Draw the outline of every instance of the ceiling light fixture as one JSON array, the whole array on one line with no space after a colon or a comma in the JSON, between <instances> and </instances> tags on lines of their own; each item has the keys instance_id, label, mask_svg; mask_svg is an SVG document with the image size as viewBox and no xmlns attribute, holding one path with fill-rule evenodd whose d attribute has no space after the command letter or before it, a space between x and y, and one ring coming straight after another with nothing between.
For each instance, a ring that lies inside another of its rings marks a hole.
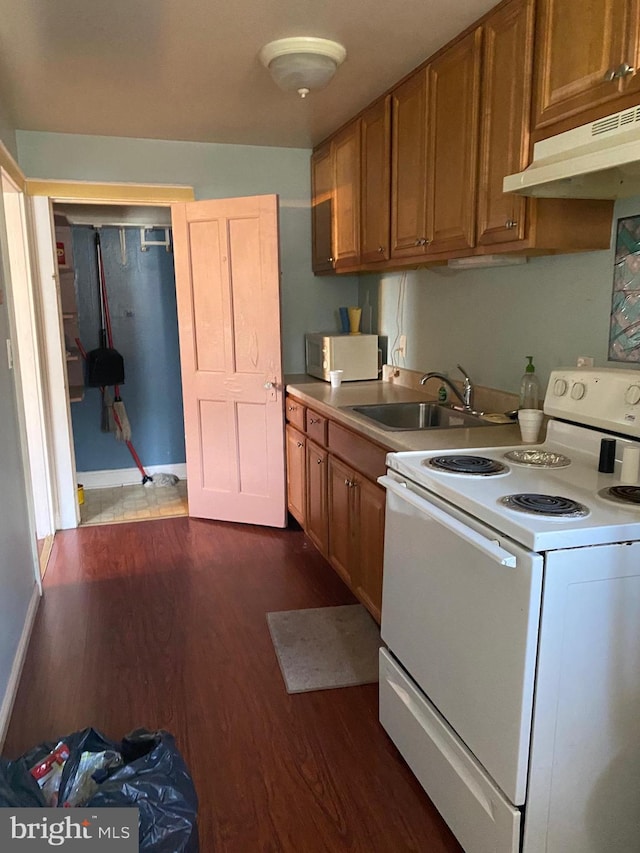
<instances>
[{"instance_id":1,"label":"ceiling light fixture","mask_svg":"<svg viewBox=\"0 0 640 853\"><path fill-rule=\"evenodd\" d=\"M312 37L297 37L277 40L269 43L263 47L260 53L260 59L264 66L268 68L276 84L285 91L297 91L301 98L305 98L312 89L318 89L327 85L346 56L346 49L340 44L330 40Z\"/></svg>"}]
</instances>

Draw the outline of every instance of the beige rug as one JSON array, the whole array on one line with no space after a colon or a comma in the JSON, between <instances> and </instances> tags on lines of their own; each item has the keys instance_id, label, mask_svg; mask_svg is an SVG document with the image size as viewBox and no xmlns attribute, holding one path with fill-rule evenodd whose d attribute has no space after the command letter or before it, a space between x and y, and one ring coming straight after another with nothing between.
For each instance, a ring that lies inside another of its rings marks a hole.
<instances>
[{"instance_id":1,"label":"beige rug","mask_svg":"<svg viewBox=\"0 0 640 853\"><path fill-rule=\"evenodd\" d=\"M363 606L359 604L267 613L267 618L269 629L288 693L295 693L365 684L378 681L378 649L382 645L378 626Z\"/></svg>"}]
</instances>

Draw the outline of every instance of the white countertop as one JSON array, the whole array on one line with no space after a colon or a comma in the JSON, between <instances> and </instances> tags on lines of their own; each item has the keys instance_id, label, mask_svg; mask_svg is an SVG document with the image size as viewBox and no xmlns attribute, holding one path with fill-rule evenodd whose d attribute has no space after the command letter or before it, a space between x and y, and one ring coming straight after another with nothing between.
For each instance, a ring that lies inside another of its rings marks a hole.
<instances>
[{"instance_id":1,"label":"white countertop","mask_svg":"<svg viewBox=\"0 0 640 853\"><path fill-rule=\"evenodd\" d=\"M467 428L446 428L394 431L386 430L343 408L349 406L398 402L434 401L434 397L409 388L378 380L361 381L344 383L337 389L332 389L328 383L303 374L285 376L286 391L316 411L360 433L393 451L450 449L516 445L522 444L518 424L495 425ZM541 433L540 442L545 437Z\"/></svg>"}]
</instances>

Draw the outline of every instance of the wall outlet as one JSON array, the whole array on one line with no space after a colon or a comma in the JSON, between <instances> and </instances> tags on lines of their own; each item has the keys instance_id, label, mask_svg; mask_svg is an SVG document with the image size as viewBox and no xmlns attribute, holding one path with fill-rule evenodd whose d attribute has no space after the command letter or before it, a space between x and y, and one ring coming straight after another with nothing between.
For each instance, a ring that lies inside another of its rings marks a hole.
<instances>
[{"instance_id":1,"label":"wall outlet","mask_svg":"<svg viewBox=\"0 0 640 853\"><path fill-rule=\"evenodd\" d=\"M399 339L399 343L397 348L397 352L400 357L405 358L406 356L406 348L407 342L406 335L400 335Z\"/></svg>"},{"instance_id":2,"label":"wall outlet","mask_svg":"<svg viewBox=\"0 0 640 853\"><path fill-rule=\"evenodd\" d=\"M594 357L587 357L581 356L577 358L577 367L582 368L594 367Z\"/></svg>"}]
</instances>

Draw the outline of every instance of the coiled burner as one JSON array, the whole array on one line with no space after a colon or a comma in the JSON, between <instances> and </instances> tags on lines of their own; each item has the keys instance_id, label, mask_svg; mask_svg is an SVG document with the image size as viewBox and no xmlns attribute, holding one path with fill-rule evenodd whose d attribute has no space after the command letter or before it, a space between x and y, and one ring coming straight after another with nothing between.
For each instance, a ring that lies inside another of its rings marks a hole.
<instances>
[{"instance_id":1,"label":"coiled burner","mask_svg":"<svg viewBox=\"0 0 640 853\"><path fill-rule=\"evenodd\" d=\"M583 517L589 515L589 509L585 506L572 499L561 496L530 493L520 493L502 497L499 502L510 509L525 513L557 517Z\"/></svg>"},{"instance_id":2,"label":"coiled burner","mask_svg":"<svg viewBox=\"0 0 640 853\"><path fill-rule=\"evenodd\" d=\"M621 503L637 505L640 506L640 486L628 485L620 485L603 489L598 493L601 497Z\"/></svg>"},{"instance_id":3,"label":"coiled burner","mask_svg":"<svg viewBox=\"0 0 640 853\"><path fill-rule=\"evenodd\" d=\"M425 465L444 472L465 475L490 476L505 473L509 470L507 466L498 461L485 457L466 455L444 455L431 457L423 461Z\"/></svg>"}]
</instances>

